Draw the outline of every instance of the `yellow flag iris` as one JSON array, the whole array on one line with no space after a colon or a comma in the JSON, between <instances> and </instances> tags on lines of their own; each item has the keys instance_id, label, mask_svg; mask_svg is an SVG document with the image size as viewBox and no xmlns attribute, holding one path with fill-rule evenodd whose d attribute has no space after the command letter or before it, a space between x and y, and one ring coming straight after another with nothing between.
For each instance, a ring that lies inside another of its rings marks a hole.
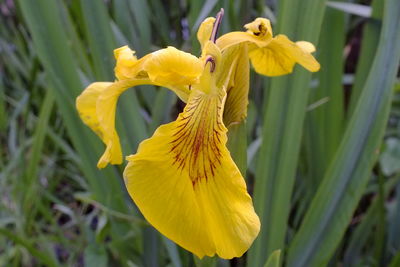
<instances>
[{"instance_id":1,"label":"yellow flag iris","mask_svg":"<svg viewBox=\"0 0 400 267\"><path fill-rule=\"evenodd\" d=\"M186 105L183 111L174 122L160 126L151 137L141 143L136 154L127 157L128 164L124 172L124 179L128 192L146 219L160 232L181 246L199 257L216 255L228 259L241 256L250 246L260 231L260 221L254 210L251 197L247 192L245 181L231 157L226 145L227 139L227 125L238 123L246 117L249 85L249 59L256 71L265 75L281 75L291 71L295 63L299 63L311 71L315 71L320 67L310 53L315 49L309 42L293 43L281 34L273 38L271 26L268 20L260 18L245 26L248 32L235 32L229 33L216 40L216 32L223 14L218 14L217 19L207 18L201 25L197 35L202 47L202 54L199 58L172 47L159 50L138 59L133 51L126 46L116 49L114 53L116 59L115 82L96 82L89 85L76 100L76 106L82 120L99 136L106 146L106 150L98 162L98 167L102 168L110 164L122 164L121 146L115 126L115 115L118 98L127 89L138 85L149 84L165 87L175 92Z\"/></svg>"}]
</instances>

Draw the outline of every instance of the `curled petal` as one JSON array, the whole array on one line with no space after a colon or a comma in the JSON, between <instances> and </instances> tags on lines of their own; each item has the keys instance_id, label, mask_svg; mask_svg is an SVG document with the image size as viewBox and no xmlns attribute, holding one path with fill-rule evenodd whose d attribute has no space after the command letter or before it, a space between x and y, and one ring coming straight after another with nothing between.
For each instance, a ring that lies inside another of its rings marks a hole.
<instances>
[{"instance_id":1,"label":"curled petal","mask_svg":"<svg viewBox=\"0 0 400 267\"><path fill-rule=\"evenodd\" d=\"M114 50L114 56L116 60L115 75L119 81L120 80L135 78L141 70L142 64L140 63L144 62L144 59L138 60L135 55L135 51L131 50L128 46L124 46Z\"/></svg>"},{"instance_id":2,"label":"curled petal","mask_svg":"<svg viewBox=\"0 0 400 267\"><path fill-rule=\"evenodd\" d=\"M210 40L210 38L213 28L215 20L215 18L213 17L208 17L202 22L197 33L197 37L200 44L201 44L201 48L203 48L206 42Z\"/></svg>"},{"instance_id":3,"label":"curled petal","mask_svg":"<svg viewBox=\"0 0 400 267\"><path fill-rule=\"evenodd\" d=\"M253 34L253 35L257 36L261 39L269 39L271 38L273 34L271 24L269 20L265 18L256 18L254 21L243 26L247 29L248 32Z\"/></svg>"},{"instance_id":4,"label":"curled petal","mask_svg":"<svg viewBox=\"0 0 400 267\"><path fill-rule=\"evenodd\" d=\"M97 82L89 85L76 100L76 107L83 122L93 130L101 139L106 146L106 149L97 164L98 168L102 168L106 167L108 163L115 164L122 164L122 153L119 138L115 128L115 116L118 97L127 89L131 87L143 84L150 84L149 80L128 79L128 80L119 81L114 83L106 82Z\"/></svg>"},{"instance_id":5,"label":"curled petal","mask_svg":"<svg viewBox=\"0 0 400 267\"><path fill-rule=\"evenodd\" d=\"M144 69L152 81L156 83L167 87L179 85L189 85L197 83L204 67L201 60L189 53L184 52L170 46L170 47L153 52L148 60L144 64Z\"/></svg>"},{"instance_id":6,"label":"curled petal","mask_svg":"<svg viewBox=\"0 0 400 267\"><path fill-rule=\"evenodd\" d=\"M296 62L311 72L315 72L320 69L320 65L317 60L308 52L313 50L311 44L307 42L300 42L300 45L291 41L284 35L279 35L273 39L267 47L252 49L249 53L250 58L255 71L263 75L270 76L277 76L291 73Z\"/></svg>"},{"instance_id":7,"label":"curled petal","mask_svg":"<svg viewBox=\"0 0 400 267\"><path fill-rule=\"evenodd\" d=\"M235 45L245 42L249 42L259 47L264 47L268 45L272 38L272 29L271 24L269 20L264 18L258 18L252 22L247 24L244 26L247 30L247 32L231 32L224 35L217 39L217 45L223 50Z\"/></svg>"},{"instance_id":8,"label":"curled petal","mask_svg":"<svg viewBox=\"0 0 400 267\"><path fill-rule=\"evenodd\" d=\"M159 127L151 138L144 141L140 144L137 154L127 157L129 162L124 172L124 178L129 193L147 220L163 234L178 244L201 258L205 255L212 256L216 253L223 258L239 257L248 249L259 232L260 222L254 211L251 198L247 192L244 180L232 159L225 145L227 140L226 129L222 122L222 115L224 95L207 94L199 90L195 90L190 97L187 105L176 121Z\"/></svg>"},{"instance_id":9,"label":"curled petal","mask_svg":"<svg viewBox=\"0 0 400 267\"><path fill-rule=\"evenodd\" d=\"M113 83L107 82L97 82L89 85L76 100L76 107L83 122L93 130L101 139L107 146L106 150L100 160L98 166L100 168L105 167L103 162L109 162L112 164L122 164L122 155L121 148L119 140L118 135L111 135L105 131L100 122L97 115L97 102L101 94L105 92Z\"/></svg>"}]
</instances>

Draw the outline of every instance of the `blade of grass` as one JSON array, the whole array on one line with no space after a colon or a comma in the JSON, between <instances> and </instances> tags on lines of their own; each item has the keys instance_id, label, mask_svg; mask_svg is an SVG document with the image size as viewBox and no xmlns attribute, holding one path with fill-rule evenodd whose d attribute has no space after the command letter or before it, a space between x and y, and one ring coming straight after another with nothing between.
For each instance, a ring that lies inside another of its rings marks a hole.
<instances>
[{"instance_id":1,"label":"blade of grass","mask_svg":"<svg viewBox=\"0 0 400 267\"><path fill-rule=\"evenodd\" d=\"M303 122L306 110L311 74L297 66L294 73L284 77L271 78L271 87L263 124L262 145L260 149L257 167L254 196L255 208L261 220L261 231L252 248L249 252L249 258L247 266L261 266L265 263L266 257L276 249L283 249L287 228L287 222L290 209L290 201L292 193L300 146ZM280 1L280 11L278 19L279 32L285 33L293 40L304 40L316 43L318 38L323 16L325 4L325 0L291 1ZM301 8L305 12L296 12ZM309 22L309 18L313 18L313 23Z\"/></svg>"},{"instance_id":2,"label":"blade of grass","mask_svg":"<svg viewBox=\"0 0 400 267\"><path fill-rule=\"evenodd\" d=\"M102 153L103 147L97 139L82 123L78 117L75 108L75 98L81 91L83 87L81 83L77 72L77 68L71 52L68 46L68 42L59 17L55 11L57 8L55 2L47 0L36 3L28 1L20 0L18 2L30 31L38 56L46 71L53 86L51 87L54 91L55 98L75 147L77 149L82 161L81 167L89 181L97 197L106 203L111 204L119 210L125 210L125 205L123 199L117 194L111 194L111 192L120 192L120 182L113 178L115 173L111 170L99 172L96 168L97 156Z\"/></svg>"},{"instance_id":3,"label":"blade of grass","mask_svg":"<svg viewBox=\"0 0 400 267\"><path fill-rule=\"evenodd\" d=\"M400 2L396 0L386 0L385 13L382 33L379 44L378 50L356 108L348 125L339 148L307 212L300 228L291 244L288 254L288 266L325 266L333 254L341 239L364 190L372 168L376 161L378 151L386 125L391 102L393 84L400 57L400 35L396 34L400 24Z\"/></svg>"},{"instance_id":4,"label":"blade of grass","mask_svg":"<svg viewBox=\"0 0 400 267\"><path fill-rule=\"evenodd\" d=\"M31 244L32 243L20 237L8 230L0 227L0 235L2 235L12 240L27 249L29 253L30 253L41 262L47 266L53 267L59 266L56 260L50 256L35 248L35 246Z\"/></svg>"},{"instance_id":5,"label":"blade of grass","mask_svg":"<svg viewBox=\"0 0 400 267\"><path fill-rule=\"evenodd\" d=\"M22 206L26 214L28 225L29 223L29 215L33 213L28 211L31 209L34 202L32 199L36 197L37 183L39 183L38 178L38 169L42 155L41 154L43 148L49 120L54 103L54 92L51 90L47 90L40 112L33 139L32 151L31 152L25 173L25 178L23 182L25 188L24 197Z\"/></svg>"},{"instance_id":6,"label":"blade of grass","mask_svg":"<svg viewBox=\"0 0 400 267\"><path fill-rule=\"evenodd\" d=\"M307 114L305 134L308 160L307 166L309 170L310 184L310 191L314 193L324 173L340 142L343 129L344 106L343 103L343 89L341 80L343 71L343 53L345 32L344 21L344 14L339 11L327 9L325 15L321 33L319 45L317 46L318 54L318 59L322 67L320 71L316 75L319 79L319 86L311 91L311 102L314 103L321 99L327 98L327 102L312 110Z\"/></svg>"},{"instance_id":7,"label":"blade of grass","mask_svg":"<svg viewBox=\"0 0 400 267\"><path fill-rule=\"evenodd\" d=\"M374 59L372 55L375 55L378 45L379 37L381 32L384 2L383 0L372 0L372 11L371 18L367 22L364 29L363 33L363 37L361 45L361 49L359 57L360 59L357 65L356 74L354 84L352 90L348 115L351 116L357 104L360 97L361 91L364 87L366 81L365 78L368 74L372 65L373 59Z\"/></svg>"},{"instance_id":8,"label":"blade of grass","mask_svg":"<svg viewBox=\"0 0 400 267\"><path fill-rule=\"evenodd\" d=\"M96 80L113 80L113 73L112 68L114 64L113 55L113 50L115 47L115 42L112 33L106 8L104 2L100 1L88 1L82 0L80 1L85 30L85 35L88 40L90 51L90 55L92 59L95 72L95 76Z\"/></svg>"},{"instance_id":9,"label":"blade of grass","mask_svg":"<svg viewBox=\"0 0 400 267\"><path fill-rule=\"evenodd\" d=\"M268 258L268 259L265 264L264 267L279 267L280 265L280 259L281 251L279 250L275 250Z\"/></svg>"},{"instance_id":10,"label":"blade of grass","mask_svg":"<svg viewBox=\"0 0 400 267\"><path fill-rule=\"evenodd\" d=\"M120 212L127 212L125 197L121 192L121 180L115 179L115 168L108 168L99 172L96 167L96 163L100 154L104 151L104 147L95 135L88 130L83 124L79 118L75 109L75 99L84 87L80 81L77 69L77 65L69 46L68 41L63 26L57 13L57 7L56 2L47 0L36 2L21 0L17 2L21 8L23 16L30 31L37 54L52 84L51 89L53 89L56 101L72 141L80 157L80 166L88 181L96 200L109 207ZM124 222L120 222L116 220L111 220L111 234L115 240L121 239L126 233L129 228L135 226ZM119 246L117 250L121 258L129 259L132 255L130 247L134 244L131 242Z\"/></svg>"}]
</instances>

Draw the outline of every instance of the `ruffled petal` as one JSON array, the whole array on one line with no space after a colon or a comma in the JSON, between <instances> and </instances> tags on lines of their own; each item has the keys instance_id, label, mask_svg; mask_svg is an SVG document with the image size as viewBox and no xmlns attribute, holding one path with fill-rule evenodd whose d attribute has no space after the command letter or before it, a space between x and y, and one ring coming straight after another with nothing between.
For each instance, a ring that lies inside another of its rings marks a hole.
<instances>
[{"instance_id":1,"label":"ruffled petal","mask_svg":"<svg viewBox=\"0 0 400 267\"><path fill-rule=\"evenodd\" d=\"M130 195L147 220L163 234L184 248L201 258L205 255L212 256L216 253L223 258L239 257L248 249L259 232L260 224L258 217L254 211L251 198L247 192L244 180L232 159L225 145L227 140L226 129L222 121L223 104L225 91L219 90L220 94L207 94L199 90L194 90L190 97L187 105L176 121L159 127L151 138L144 141L140 144L137 154L127 157L129 162L124 172L124 177L127 188Z\"/></svg>"},{"instance_id":2,"label":"ruffled petal","mask_svg":"<svg viewBox=\"0 0 400 267\"><path fill-rule=\"evenodd\" d=\"M284 35L278 35L271 41L267 47L252 49L249 53L250 58L255 71L263 75L270 76L277 76L291 73L296 62L311 72L319 71L320 65L309 51L313 51L310 43L306 44L302 42L298 45L290 40Z\"/></svg>"},{"instance_id":3,"label":"ruffled petal","mask_svg":"<svg viewBox=\"0 0 400 267\"><path fill-rule=\"evenodd\" d=\"M127 89L134 86L145 84L152 84L149 80L128 79L128 80L119 81L114 83L106 82L97 82L89 85L76 100L76 107L83 122L93 130L101 139L106 146L105 151L97 163L98 168L102 168L106 167L108 163L115 164L122 164L122 153L119 138L115 128L115 116L118 97Z\"/></svg>"},{"instance_id":4,"label":"ruffled petal","mask_svg":"<svg viewBox=\"0 0 400 267\"><path fill-rule=\"evenodd\" d=\"M211 39L210 38L213 28L215 20L215 18L213 17L208 17L202 22L199 28L197 33L197 37L202 49L207 41Z\"/></svg>"}]
</instances>

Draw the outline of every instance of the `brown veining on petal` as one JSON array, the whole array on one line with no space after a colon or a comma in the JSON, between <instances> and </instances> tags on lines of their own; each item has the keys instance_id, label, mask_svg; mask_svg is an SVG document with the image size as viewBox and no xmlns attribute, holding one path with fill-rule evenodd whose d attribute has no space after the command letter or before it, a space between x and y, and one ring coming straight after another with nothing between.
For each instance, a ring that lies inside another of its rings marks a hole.
<instances>
[{"instance_id":1,"label":"brown veining on petal","mask_svg":"<svg viewBox=\"0 0 400 267\"><path fill-rule=\"evenodd\" d=\"M191 98L184 110L179 116L177 120L178 125L175 132L172 137L170 152L174 153L174 158L173 165L177 166L182 172L187 172L194 187L202 178L206 181L214 176L216 169L221 163L221 150L222 144L221 136L226 130L222 123L221 104L222 106L222 97L209 95L203 93L199 93Z\"/></svg>"}]
</instances>

